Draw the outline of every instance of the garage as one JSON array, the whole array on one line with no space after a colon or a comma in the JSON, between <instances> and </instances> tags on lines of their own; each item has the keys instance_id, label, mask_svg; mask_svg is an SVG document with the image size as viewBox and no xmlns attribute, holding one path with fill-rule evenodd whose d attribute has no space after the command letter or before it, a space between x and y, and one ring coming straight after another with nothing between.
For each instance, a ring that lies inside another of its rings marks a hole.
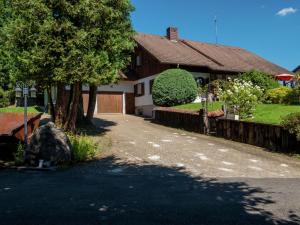
<instances>
[{"instance_id":1,"label":"garage","mask_svg":"<svg viewBox=\"0 0 300 225\"><path fill-rule=\"evenodd\" d=\"M117 84L107 85L98 86L97 91L96 102L94 114L108 113L123 114L135 114L135 103L134 86L132 82L125 81L121 81ZM84 85L82 91L83 104L84 112L86 113L88 108L89 100L89 89L88 85Z\"/></svg>"},{"instance_id":2,"label":"garage","mask_svg":"<svg viewBox=\"0 0 300 225\"><path fill-rule=\"evenodd\" d=\"M121 92L101 92L97 94L97 113L123 113L123 93Z\"/></svg>"}]
</instances>

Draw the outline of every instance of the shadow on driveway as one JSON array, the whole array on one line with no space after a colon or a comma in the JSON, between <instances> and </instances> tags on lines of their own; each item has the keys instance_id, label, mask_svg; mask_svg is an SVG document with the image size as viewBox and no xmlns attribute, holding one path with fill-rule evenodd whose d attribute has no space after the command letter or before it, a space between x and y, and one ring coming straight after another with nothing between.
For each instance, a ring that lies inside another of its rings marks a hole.
<instances>
[{"instance_id":1,"label":"shadow on driveway","mask_svg":"<svg viewBox=\"0 0 300 225\"><path fill-rule=\"evenodd\" d=\"M289 219L281 219L277 216L262 209L277 203L262 188L250 187L247 183L228 180L209 179L191 176L181 169L164 167L156 165L141 165L125 163L114 157L108 157L89 164L85 164L66 170L48 173L30 172L0 171L0 224L11 225L57 224L72 225L114 224L123 225L159 225L192 225L196 224L207 225L264 225L279 224L283 225L300 223L300 218L291 211L288 214Z\"/></svg>"}]
</instances>

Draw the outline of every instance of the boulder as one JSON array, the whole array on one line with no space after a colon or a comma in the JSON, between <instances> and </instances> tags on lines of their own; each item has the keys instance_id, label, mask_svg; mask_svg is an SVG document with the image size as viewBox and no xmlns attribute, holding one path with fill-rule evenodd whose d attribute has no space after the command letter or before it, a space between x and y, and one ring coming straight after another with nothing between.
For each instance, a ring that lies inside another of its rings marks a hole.
<instances>
[{"instance_id":1,"label":"boulder","mask_svg":"<svg viewBox=\"0 0 300 225\"><path fill-rule=\"evenodd\" d=\"M62 130L57 128L54 123L50 122L42 126L35 131L32 136L26 154L27 158L27 162L32 166L36 166L39 164L39 160L44 160L47 164L56 165L63 164L71 161L72 156L72 152L71 143L68 137Z\"/></svg>"}]
</instances>

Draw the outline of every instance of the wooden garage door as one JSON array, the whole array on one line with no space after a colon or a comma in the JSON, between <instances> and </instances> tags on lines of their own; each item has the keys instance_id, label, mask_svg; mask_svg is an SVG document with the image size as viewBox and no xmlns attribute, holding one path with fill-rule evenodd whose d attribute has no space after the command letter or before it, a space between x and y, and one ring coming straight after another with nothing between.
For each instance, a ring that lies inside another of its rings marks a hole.
<instances>
[{"instance_id":1,"label":"wooden garage door","mask_svg":"<svg viewBox=\"0 0 300 225\"><path fill-rule=\"evenodd\" d=\"M122 113L123 111L123 93L115 92L102 92L97 95L97 100L98 110L97 108L98 113Z\"/></svg>"}]
</instances>

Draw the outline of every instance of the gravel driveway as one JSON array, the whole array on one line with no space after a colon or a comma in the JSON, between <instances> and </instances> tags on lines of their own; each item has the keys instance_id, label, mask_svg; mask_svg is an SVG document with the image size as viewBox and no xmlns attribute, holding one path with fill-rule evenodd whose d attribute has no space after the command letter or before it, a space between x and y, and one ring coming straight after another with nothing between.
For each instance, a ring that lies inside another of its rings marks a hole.
<instances>
[{"instance_id":1,"label":"gravel driveway","mask_svg":"<svg viewBox=\"0 0 300 225\"><path fill-rule=\"evenodd\" d=\"M191 175L196 176L206 177L271 178L300 178L300 160L295 160L285 156L270 153L258 148L225 140L169 128L154 124L142 118L131 116L107 115L101 117L101 120L96 120L96 123L104 128L109 130L113 140L113 154L117 157L125 161L140 164L147 163L169 167L177 167L182 169Z\"/></svg>"},{"instance_id":2,"label":"gravel driveway","mask_svg":"<svg viewBox=\"0 0 300 225\"><path fill-rule=\"evenodd\" d=\"M91 163L83 164L69 169L46 173L25 171L21 172L6 170L0 171L0 225L61 225L99 225L103 224L128 225L253 225L300 224L300 169L299 162L290 158L266 152L258 148L159 126L134 116L106 115L95 119L95 124L107 130L113 141L113 145L111 150L104 152L103 158Z\"/></svg>"}]
</instances>

